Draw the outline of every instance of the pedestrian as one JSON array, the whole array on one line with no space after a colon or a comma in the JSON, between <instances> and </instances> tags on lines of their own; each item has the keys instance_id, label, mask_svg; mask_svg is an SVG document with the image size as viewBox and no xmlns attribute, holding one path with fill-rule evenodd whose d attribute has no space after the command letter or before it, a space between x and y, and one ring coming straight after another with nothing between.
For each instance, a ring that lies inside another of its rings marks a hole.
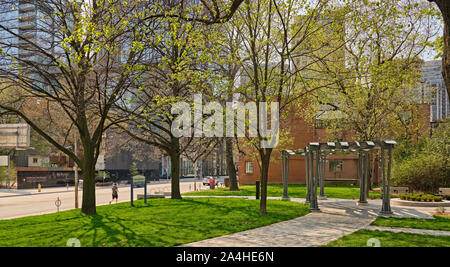
<instances>
[{"instance_id":1,"label":"pedestrian","mask_svg":"<svg viewBox=\"0 0 450 267\"><path fill-rule=\"evenodd\" d=\"M112 199L109 204L111 204L114 200L115 199L116 201L116 205L118 202L118 195L119 189L118 191L117 183L114 183L112 189Z\"/></svg>"}]
</instances>

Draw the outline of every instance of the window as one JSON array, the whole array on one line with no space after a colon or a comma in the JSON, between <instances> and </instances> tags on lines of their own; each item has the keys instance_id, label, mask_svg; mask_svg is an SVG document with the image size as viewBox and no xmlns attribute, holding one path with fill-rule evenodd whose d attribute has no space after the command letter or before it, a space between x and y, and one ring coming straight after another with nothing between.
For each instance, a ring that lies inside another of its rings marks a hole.
<instances>
[{"instance_id":1,"label":"window","mask_svg":"<svg viewBox=\"0 0 450 267\"><path fill-rule=\"evenodd\" d=\"M329 163L329 172L342 172L343 170L343 161L335 160L330 160Z\"/></svg>"},{"instance_id":2,"label":"window","mask_svg":"<svg viewBox=\"0 0 450 267\"><path fill-rule=\"evenodd\" d=\"M33 158L33 164L37 164L38 162L38 158Z\"/></svg>"},{"instance_id":3,"label":"window","mask_svg":"<svg viewBox=\"0 0 450 267\"><path fill-rule=\"evenodd\" d=\"M253 162L246 162L246 174L253 174Z\"/></svg>"}]
</instances>

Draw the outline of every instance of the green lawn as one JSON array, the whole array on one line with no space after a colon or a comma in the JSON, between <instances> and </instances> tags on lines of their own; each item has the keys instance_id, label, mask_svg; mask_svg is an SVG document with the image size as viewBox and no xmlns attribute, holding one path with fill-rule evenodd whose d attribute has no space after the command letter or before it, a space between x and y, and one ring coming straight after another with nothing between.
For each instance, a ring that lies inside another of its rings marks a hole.
<instances>
[{"instance_id":1,"label":"green lawn","mask_svg":"<svg viewBox=\"0 0 450 267\"><path fill-rule=\"evenodd\" d=\"M390 227L413 228L418 229L439 230L450 231L450 218L444 217L435 216L435 219L424 219L402 218L386 218L380 217L375 220L372 224L374 226Z\"/></svg>"},{"instance_id":2,"label":"green lawn","mask_svg":"<svg viewBox=\"0 0 450 267\"><path fill-rule=\"evenodd\" d=\"M259 201L238 199L220 199L206 198L204 199L185 199L181 200L161 199L150 200L148 206L141 201L135 202L135 207L131 208L129 203L122 203L117 205L103 206L97 208L98 214L93 216L84 215L78 210L68 211L57 214L52 214L0 221L0 247L8 246L55 247L66 246L68 239L75 238L80 240L82 246L88 246L99 247L104 246L133 247L137 246L154 247L163 247L174 246L255 228L299 217L305 215L309 212L307 205L297 203L280 201L268 201L268 214L264 216L259 215Z\"/></svg>"},{"instance_id":3,"label":"green lawn","mask_svg":"<svg viewBox=\"0 0 450 267\"><path fill-rule=\"evenodd\" d=\"M377 231L361 230L351 234L343 237L339 239L328 244L327 247L367 247L367 240L374 238L379 239L381 247L450 247L450 236L436 236L415 234L403 233L395 233L383 231Z\"/></svg>"},{"instance_id":4,"label":"green lawn","mask_svg":"<svg viewBox=\"0 0 450 267\"><path fill-rule=\"evenodd\" d=\"M184 195L191 196L255 196L256 192L256 186L240 186L240 191L236 192L230 192L228 188L220 188L213 190L209 190L200 192L188 193ZM359 199L360 195L359 186L325 186L325 192L326 196L330 198L351 199ZM299 198L306 198L306 192L307 190L306 185L289 185L288 193L290 197ZM268 197L281 197L283 194L283 185L277 184L279 185L268 185ZM369 196L371 198L380 198L381 194L378 192L371 192Z\"/></svg>"}]
</instances>

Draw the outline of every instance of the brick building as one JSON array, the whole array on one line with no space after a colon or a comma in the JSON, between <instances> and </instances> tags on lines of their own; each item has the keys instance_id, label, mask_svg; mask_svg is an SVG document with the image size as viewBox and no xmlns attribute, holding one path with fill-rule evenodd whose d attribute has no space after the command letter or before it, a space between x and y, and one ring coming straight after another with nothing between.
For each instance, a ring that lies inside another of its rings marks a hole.
<instances>
[{"instance_id":1,"label":"brick building","mask_svg":"<svg viewBox=\"0 0 450 267\"><path fill-rule=\"evenodd\" d=\"M279 150L283 149L294 150L306 147L310 142L329 142L327 135L326 130L318 125L312 125L299 116L291 116L283 125L290 125L291 133L293 140L293 146L278 149L273 153L268 173L269 184L282 184L281 156ZM326 172L325 177L328 184L332 183L341 184L354 184L358 183L357 175L358 165L358 159L357 155L346 155L340 156L336 155L332 155L327 157ZM260 170L257 162L248 158L242 157L239 160L239 183L242 185L253 184L260 179ZM290 184L306 184L305 161L304 156L291 156L290 162L289 181ZM430 132L430 106L426 104L420 105L420 114L423 121L423 128L422 132L427 136ZM379 180L378 164L375 164L373 182L377 183ZM360 140L344 140L347 141L362 141Z\"/></svg>"}]
</instances>

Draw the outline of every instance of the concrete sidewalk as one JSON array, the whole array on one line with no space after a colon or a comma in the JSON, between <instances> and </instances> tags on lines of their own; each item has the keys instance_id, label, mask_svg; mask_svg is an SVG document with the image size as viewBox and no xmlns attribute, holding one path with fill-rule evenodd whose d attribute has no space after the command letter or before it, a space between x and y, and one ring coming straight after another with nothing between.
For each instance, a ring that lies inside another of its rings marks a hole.
<instances>
[{"instance_id":1,"label":"concrete sidewalk","mask_svg":"<svg viewBox=\"0 0 450 267\"><path fill-rule=\"evenodd\" d=\"M305 216L288 221L279 223L255 229L184 245L188 247L311 247L325 245L330 242L357 231L361 229L366 229L379 215L381 208L381 201L369 201L369 205L365 207L360 207L356 205L356 201L352 200L328 199L330 200L320 201L321 213L311 213ZM425 210L419 210L412 208L392 207L396 217L429 218L433 217ZM304 199L290 199L292 201L304 203Z\"/></svg>"},{"instance_id":2,"label":"concrete sidewalk","mask_svg":"<svg viewBox=\"0 0 450 267\"><path fill-rule=\"evenodd\" d=\"M0 220L53 213L57 211L55 204L56 199L59 198L61 201L60 211L70 210L74 209L75 201L73 189L68 191L64 188L52 188L44 190L42 193L28 192L30 194L25 194L22 191L17 193L10 197L0 197ZM111 187L101 188L103 187L98 187L96 191L96 202L97 206L108 205L111 200ZM148 187L148 194L155 194L158 192L170 192L171 188L171 184L166 183L162 184L151 183ZM119 187L119 202L129 202L131 199L131 190L129 184L128 186ZM182 193L192 192L194 186L192 182L184 182L180 183L180 192ZM145 188L136 188L133 192L133 196L136 201L138 195L143 193ZM82 201L82 191L80 191L79 198L80 208ZM201 187L201 189L206 189L206 187Z\"/></svg>"},{"instance_id":3,"label":"concrete sidewalk","mask_svg":"<svg viewBox=\"0 0 450 267\"><path fill-rule=\"evenodd\" d=\"M58 187L46 188L42 188L41 192L38 192L38 189L0 189L0 198L12 197L25 196L39 195L52 194L57 194L61 193L74 192L75 188L73 185L68 187ZM170 185L170 181L152 181L147 185ZM96 189L99 190L111 190L111 186L97 186ZM119 188L128 188L131 186L126 184L119 184ZM79 187L80 193L82 190L82 186Z\"/></svg>"},{"instance_id":4,"label":"concrete sidewalk","mask_svg":"<svg viewBox=\"0 0 450 267\"><path fill-rule=\"evenodd\" d=\"M397 233L404 233L417 234L424 235L443 236L450 236L450 231L431 230L423 229L404 228L390 227L369 226L365 228L365 230L378 231L385 231Z\"/></svg>"}]
</instances>

